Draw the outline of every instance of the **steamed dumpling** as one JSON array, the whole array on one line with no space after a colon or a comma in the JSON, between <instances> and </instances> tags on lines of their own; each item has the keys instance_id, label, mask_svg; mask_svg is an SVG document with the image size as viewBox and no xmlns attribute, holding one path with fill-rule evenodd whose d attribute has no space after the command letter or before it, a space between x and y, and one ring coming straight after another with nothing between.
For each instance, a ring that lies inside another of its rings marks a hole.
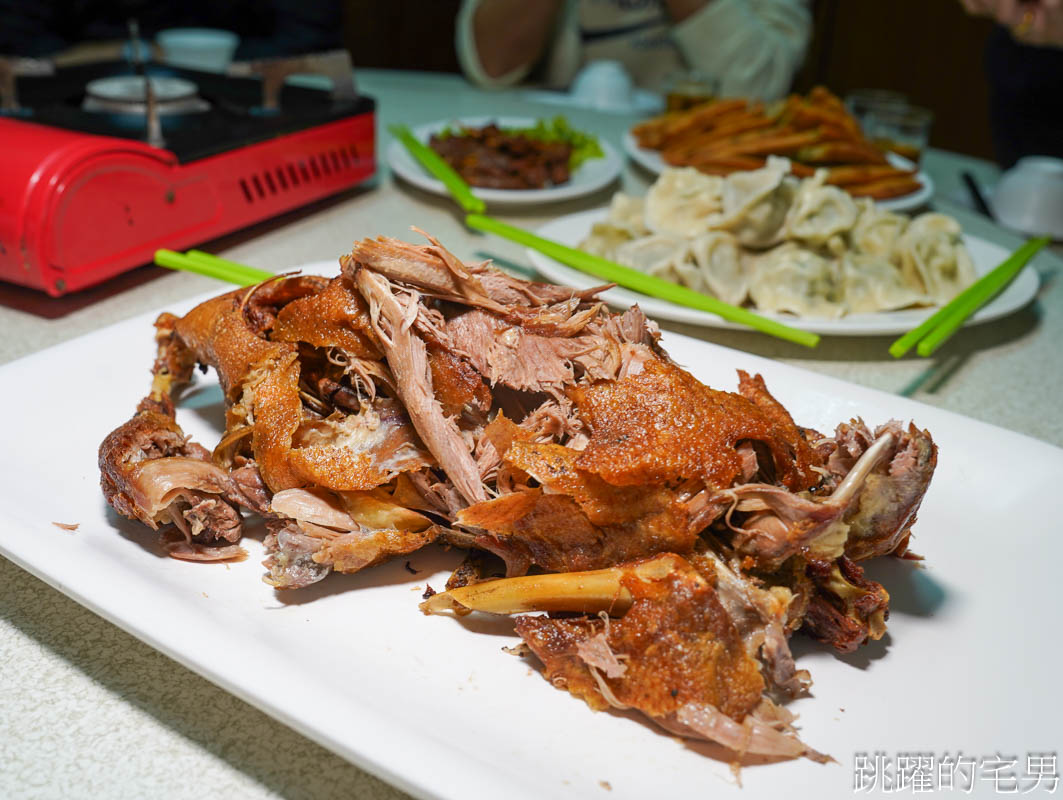
<instances>
[{"instance_id":1,"label":"steamed dumpling","mask_svg":"<svg viewBox=\"0 0 1063 800\"><path fill-rule=\"evenodd\" d=\"M915 218L896 242L895 254L899 261L905 281L911 286L920 288L936 304L945 304L975 280L975 273L972 261L962 241L962 229L955 219L939 213L927 213Z\"/></svg>"},{"instance_id":2,"label":"steamed dumpling","mask_svg":"<svg viewBox=\"0 0 1063 800\"><path fill-rule=\"evenodd\" d=\"M905 216L882 209L872 200L865 198L857 201L859 212L851 233L852 247L859 253L889 258L893 252L895 244L904 231L910 220Z\"/></svg>"},{"instance_id":3,"label":"steamed dumpling","mask_svg":"<svg viewBox=\"0 0 1063 800\"><path fill-rule=\"evenodd\" d=\"M802 181L795 197L786 222L786 236L816 247L824 245L834 237L850 230L856 221L858 210L854 201L848 193L835 186L825 185L827 170L818 170L813 178Z\"/></svg>"},{"instance_id":4,"label":"steamed dumpling","mask_svg":"<svg viewBox=\"0 0 1063 800\"><path fill-rule=\"evenodd\" d=\"M845 304L850 313L867 313L898 309L927 302L926 296L906 283L899 267L885 258L873 255L850 253L843 257L841 264L841 277Z\"/></svg>"},{"instance_id":5,"label":"steamed dumpling","mask_svg":"<svg viewBox=\"0 0 1063 800\"><path fill-rule=\"evenodd\" d=\"M718 218L723 207L721 196L724 178L706 175L691 167L678 169L666 168L647 193L645 204L645 225L651 232L686 237L693 237L708 231L712 223Z\"/></svg>"},{"instance_id":6,"label":"steamed dumpling","mask_svg":"<svg viewBox=\"0 0 1063 800\"><path fill-rule=\"evenodd\" d=\"M742 245L753 248L767 248L782 241L785 233L785 222L796 192L796 182L789 176L790 168L789 161L783 158L769 157L767 165L761 169L732 173L725 178L722 196L723 202L723 217L713 225L713 229L731 231Z\"/></svg>"},{"instance_id":7,"label":"steamed dumpling","mask_svg":"<svg viewBox=\"0 0 1063 800\"><path fill-rule=\"evenodd\" d=\"M644 220L645 198L619 192L613 195L608 214L608 222L615 227L629 232L632 239L647 235L651 232L646 226Z\"/></svg>"},{"instance_id":8,"label":"steamed dumpling","mask_svg":"<svg viewBox=\"0 0 1063 800\"><path fill-rule=\"evenodd\" d=\"M790 312L802 316L837 318L847 312L843 301L840 271L837 261L825 259L811 251L789 242L752 259L753 273L750 280L749 293L757 308L762 310Z\"/></svg>"},{"instance_id":9,"label":"steamed dumpling","mask_svg":"<svg viewBox=\"0 0 1063 800\"><path fill-rule=\"evenodd\" d=\"M691 261L689 240L669 235L654 234L624 243L615 250L614 258L616 262L634 269L675 282L680 282L680 275L678 265Z\"/></svg>"},{"instance_id":10,"label":"steamed dumpling","mask_svg":"<svg viewBox=\"0 0 1063 800\"><path fill-rule=\"evenodd\" d=\"M615 260L615 254L618 247L623 244L632 241L634 237L629 229L610 222L594 224L589 235L579 243L579 248L584 251L611 260Z\"/></svg>"},{"instance_id":11,"label":"steamed dumpling","mask_svg":"<svg viewBox=\"0 0 1063 800\"><path fill-rule=\"evenodd\" d=\"M692 241L692 250L693 260L700 279L700 285L690 287L707 292L732 305L740 305L745 299L748 293L748 279L747 272L742 263L742 251L735 237L728 233L719 231L705 234Z\"/></svg>"}]
</instances>

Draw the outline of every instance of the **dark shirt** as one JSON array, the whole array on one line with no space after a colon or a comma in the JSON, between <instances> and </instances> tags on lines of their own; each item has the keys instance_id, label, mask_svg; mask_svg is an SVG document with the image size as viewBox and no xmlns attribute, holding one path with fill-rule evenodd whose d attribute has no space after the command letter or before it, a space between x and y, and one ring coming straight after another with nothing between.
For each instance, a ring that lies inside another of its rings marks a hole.
<instances>
[{"instance_id":1,"label":"dark shirt","mask_svg":"<svg viewBox=\"0 0 1063 800\"><path fill-rule=\"evenodd\" d=\"M991 34L987 44L986 67L990 90L990 120L997 160L1004 169L1010 167L1020 158L1027 155L1045 155L1063 158L1063 48L1037 47L1020 44L1014 40L1007 29L998 26Z\"/></svg>"}]
</instances>

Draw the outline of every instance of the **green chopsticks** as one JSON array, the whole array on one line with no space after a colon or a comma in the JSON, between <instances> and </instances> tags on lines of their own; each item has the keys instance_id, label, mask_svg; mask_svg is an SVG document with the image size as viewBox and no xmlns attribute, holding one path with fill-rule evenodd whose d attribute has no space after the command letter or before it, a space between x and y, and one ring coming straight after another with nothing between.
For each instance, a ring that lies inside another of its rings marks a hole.
<instances>
[{"instance_id":1,"label":"green chopsticks","mask_svg":"<svg viewBox=\"0 0 1063 800\"><path fill-rule=\"evenodd\" d=\"M808 347L816 347L820 338L817 334L792 328L782 323L758 315L745 309L725 303L713 297L615 263L605 259L536 235L481 214L468 214L465 219L466 225L476 230L492 233L538 251L569 266L602 279L653 297L664 299L680 305L716 314L724 319L788 341Z\"/></svg>"},{"instance_id":2,"label":"green chopsticks","mask_svg":"<svg viewBox=\"0 0 1063 800\"><path fill-rule=\"evenodd\" d=\"M1050 242L1046 236L1026 242L997 267L963 291L921 324L894 342L888 352L897 359L917 345L917 353L924 357L929 356L959 329L967 318L1009 284L1036 253Z\"/></svg>"},{"instance_id":3,"label":"green chopsticks","mask_svg":"<svg viewBox=\"0 0 1063 800\"><path fill-rule=\"evenodd\" d=\"M468 184L432 149L418 140L406 125L392 125L387 128L427 170L442 182L452 196L467 213L482 213L487 209L484 201L473 194Z\"/></svg>"},{"instance_id":4,"label":"green chopsticks","mask_svg":"<svg viewBox=\"0 0 1063 800\"><path fill-rule=\"evenodd\" d=\"M165 249L156 250L154 261L157 265L172 269L196 273L209 277L243 286L253 285L275 277L274 273L269 272L231 261L197 250L191 250L184 254Z\"/></svg>"}]
</instances>

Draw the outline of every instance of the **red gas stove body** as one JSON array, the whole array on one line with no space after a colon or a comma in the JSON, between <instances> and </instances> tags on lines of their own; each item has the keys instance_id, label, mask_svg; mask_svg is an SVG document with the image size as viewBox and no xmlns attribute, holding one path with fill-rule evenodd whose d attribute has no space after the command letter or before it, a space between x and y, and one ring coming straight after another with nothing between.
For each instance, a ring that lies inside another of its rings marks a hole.
<instances>
[{"instance_id":1,"label":"red gas stove body","mask_svg":"<svg viewBox=\"0 0 1063 800\"><path fill-rule=\"evenodd\" d=\"M361 113L182 163L174 152L131 139L73 131L16 118L0 118L0 279L43 290L55 296L89 287L126 270L151 262L156 248L185 248L318 200L367 180L375 172L374 117L371 101Z\"/></svg>"}]
</instances>

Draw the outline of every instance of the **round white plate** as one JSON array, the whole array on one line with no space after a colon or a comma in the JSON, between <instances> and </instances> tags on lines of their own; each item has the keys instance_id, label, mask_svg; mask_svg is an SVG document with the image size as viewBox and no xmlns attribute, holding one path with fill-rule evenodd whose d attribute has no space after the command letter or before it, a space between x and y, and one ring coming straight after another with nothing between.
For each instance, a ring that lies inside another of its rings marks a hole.
<instances>
[{"instance_id":1,"label":"round white plate","mask_svg":"<svg viewBox=\"0 0 1063 800\"><path fill-rule=\"evenodd\" d=\"M761 316L778 320L792 327L824 335L859 336L903 334L914 328L936 311L936 307L873 313L851 314L838 319L803 318L788 314L757 311ZM745 327L724 320L710 313L689 308L620 288L614 288L602 293L601 297L611 305L624 308L637 303L648 316L707 327L741 329ZM969 318L967 325L991 321L1020 309L1035 296L1039 285L1037 273L1028 265L1000 295ZM561 217L541 227L537 232L542 236L576 248L587 235L593 224L604 221L608 213L606 209L597 209ZM601 279L578 271L529 248L528 257L539 273L551 281L581 289L601 285ZM978 275L983 275L999 265L1010 254L1005 248L975 236L965 234L964 239Z\"/></svg>"},{"instance_id":2,"label":"round white plate","mask_svg":"<svg viewBox=\"0 0 1063 800\"><path fill-rule=\"evenodd\" d=\"M623 167L623 158L600 136L598 140L605 157L587 160L573 172L567 183L542 189L524 190L509 190L472 187L473 193L489 204L525 205L549 203L583 196L598 191L616 179ZM440 195L448 195L445 186L422 167L398 140L393 139L387 148L387 161L392 171L404 180L423 190ZM485 116L438 121L414 128L411 133L426 145L431 135L449 126L465 125L471 127L481 127L494 121L501 127L529 127L537 123L534 118Z\"/></svg>"},{"instance_id":3,"label":"round white plate","mask_svg":"<svg viewBox=\"0 0 1063 800\"><path fill-rule=\"evenodd\" d=\"M909 194L876 202L883 208L892 211L904 211L918 208L924 205L934 196L934 182L923 170L916 173L916 178L921 185L919 189ZM663 160L659 151L640 147L631 132L626 131L623 138L623 149L634 162L655 175L659 175L668 166ZM895 154L891 153L886 156L892 165L899 168L910 169L914 167L913 162Z\"/></svg>"}]
</instances>

